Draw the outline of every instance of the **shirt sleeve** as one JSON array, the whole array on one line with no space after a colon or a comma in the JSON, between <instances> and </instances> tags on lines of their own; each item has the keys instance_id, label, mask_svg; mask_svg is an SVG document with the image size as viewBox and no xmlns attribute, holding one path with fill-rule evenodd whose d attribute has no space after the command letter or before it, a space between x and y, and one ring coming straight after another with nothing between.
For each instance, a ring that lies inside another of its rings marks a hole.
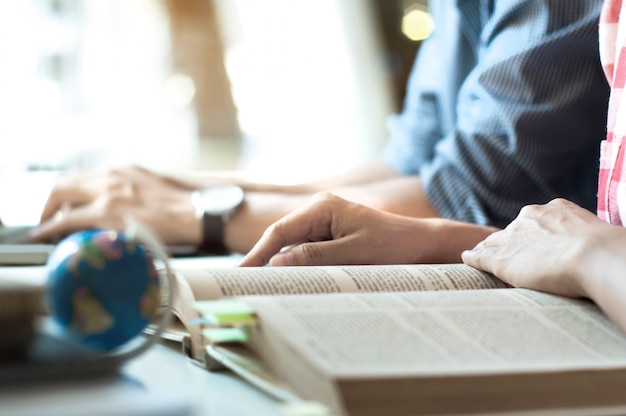
<instances>
[{"instance_id":1,"label":"shirt sleeve","mask_svg":"<svg viewBox=\"0 0 626 416\"><path fill-rule=\"evenodd\" d=\"M455 39L453 25L467 24L463 9L451 24L445 24L423 45L414 68L403 112L390 120L390 139L382 159L401 174L420 175L430 202L444 217L481 224L504 226L516 216L523 205L547 202L556 197L565 197L591 210L595 208L597 187L597 167L599 143L605 135L608 87L599 63L598 44L598 22L602 1L496 1L491 15L477 31L475 42L466 32ZM449 44L452 50L443 49Z\"/></svg>"}]
</instances>

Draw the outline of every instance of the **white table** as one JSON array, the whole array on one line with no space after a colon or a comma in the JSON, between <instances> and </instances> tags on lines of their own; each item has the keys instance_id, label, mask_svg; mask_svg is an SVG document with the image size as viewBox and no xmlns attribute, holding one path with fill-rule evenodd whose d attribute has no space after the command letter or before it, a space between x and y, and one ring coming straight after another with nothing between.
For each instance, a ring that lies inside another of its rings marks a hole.
<instances>
[{"instance_id":1,"label":"white table","mask_svg":"<svg viewBox=\"0 0 626 416\"><path fill-rule=\"evenodd\" d=\"M71 380L60 382L23 384L11 387L0 386L0 416L80 416L88 414L94 416L165 416L244 415L275 416L280 414L279 404L228 372L220 373L209 372L188 361L178 349L163 345L157 345L143 355L131 361L122 368L119 377Z\"/></svg>"},{"instance_id":2,"label":"white table","mask_svg":"<svg viewBox=\"0 0 626 416\"><path fill-rule=\"evenodd\" d=\"M178 349L159 344L142 356L129 363L123 370L125 374L141 383L152 394L175 394L191 405L193 415L250 415L267 416L280 414L279 404L271 398L246 383L229 372L210 372L190 362Z\"/></svg>"}]
</instances>

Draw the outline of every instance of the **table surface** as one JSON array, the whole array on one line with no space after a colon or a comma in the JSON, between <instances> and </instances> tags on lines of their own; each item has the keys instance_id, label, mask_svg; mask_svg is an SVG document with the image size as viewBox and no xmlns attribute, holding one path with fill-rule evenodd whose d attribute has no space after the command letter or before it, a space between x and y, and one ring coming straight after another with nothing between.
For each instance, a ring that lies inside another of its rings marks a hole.
<instances>
[{"instance_id":1,"label":"table surface","mask_svg":"<svg viewBox=\"0 0 626 416\"><path fill-rule=\"evenodd\" d=\"M166 341L162 341L137 358L131 360L123 366L118 377L93 380L78 380L55 383L41 383L23 384L18 387L0 387L0 415L12 416L41 415L51 416L58 415L70 416L85 414L85 410L89 408L89 414L97 416L118 415L136 416L145 415L218 415L223 416L253 414L259 416L281 415L280 403L229 372L210 372L194 364L182 353L180 344ZM10 277L35 284L41 284L45 279L45 268L41 266L21 266L17 267L0 267L0 277ZM236 264L238 257L177 259L172 262L173 268L198 267L227 267Z\"/></svg>"},{"instance_id":2,"label":"table surface","mask_svg":"<svg viewBox=\"0 0 626 416\"><path fill-rule=\"evenodd\" d=\"M193 414L204 415L241 415L252 414L261 416L280 414L279 403L229 372L210 372L192 363L181 353L178 345L171 346L157 345L142 356L128 363L123 370L124 374L144 386L149 393L159 395L169 395L174 394L190 405Z\"/></svg>"}]
</instances>

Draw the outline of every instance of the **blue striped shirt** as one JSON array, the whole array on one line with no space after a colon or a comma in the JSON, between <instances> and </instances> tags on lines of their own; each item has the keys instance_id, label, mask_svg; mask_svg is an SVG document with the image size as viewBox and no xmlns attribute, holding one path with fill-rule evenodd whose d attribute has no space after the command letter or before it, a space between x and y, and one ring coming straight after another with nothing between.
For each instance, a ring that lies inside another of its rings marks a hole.
<instances>
[{"instance_id":1,"label":"blue striped shirt","mask_svg":"<svg viewBox=\"0 0 626 416\"><path fill-rule=\"evenodd\" d=\"M567 198L593 211L596 203L599 144L605 135L608 97L609 90L599 61L598 46L598 22L603 0L433 0L429 6L436 26L432 36L422 43L412 72L402 114L391 116L389 141L383 155L383 161L403 175L420 175L430 202L443 217L481 224L505 226L517 215L521 207L530 203L544 203L556 197Z\"/></svg>"}]
</instances>

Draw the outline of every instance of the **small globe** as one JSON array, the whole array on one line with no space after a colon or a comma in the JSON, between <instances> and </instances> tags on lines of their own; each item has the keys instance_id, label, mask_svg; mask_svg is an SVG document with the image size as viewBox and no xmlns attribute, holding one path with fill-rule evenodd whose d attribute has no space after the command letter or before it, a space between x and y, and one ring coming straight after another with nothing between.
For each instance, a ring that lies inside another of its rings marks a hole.
<instances>
[{"instance_id":1,"label":"small globe","mask_svg":"<svg viewBox=\"0 0 626 416\"><path fill-rule=\"evenodd\" d=\"M95 229L78 232L67 237L58 244L47 263L48 273L46 301L51 315L67 336L86 346L108 351L124 344L141 333L151 321L160 304L159 278L152 258L143 245L137 241L129 238L122 232Z\"/></svg>"}]
</instances>

